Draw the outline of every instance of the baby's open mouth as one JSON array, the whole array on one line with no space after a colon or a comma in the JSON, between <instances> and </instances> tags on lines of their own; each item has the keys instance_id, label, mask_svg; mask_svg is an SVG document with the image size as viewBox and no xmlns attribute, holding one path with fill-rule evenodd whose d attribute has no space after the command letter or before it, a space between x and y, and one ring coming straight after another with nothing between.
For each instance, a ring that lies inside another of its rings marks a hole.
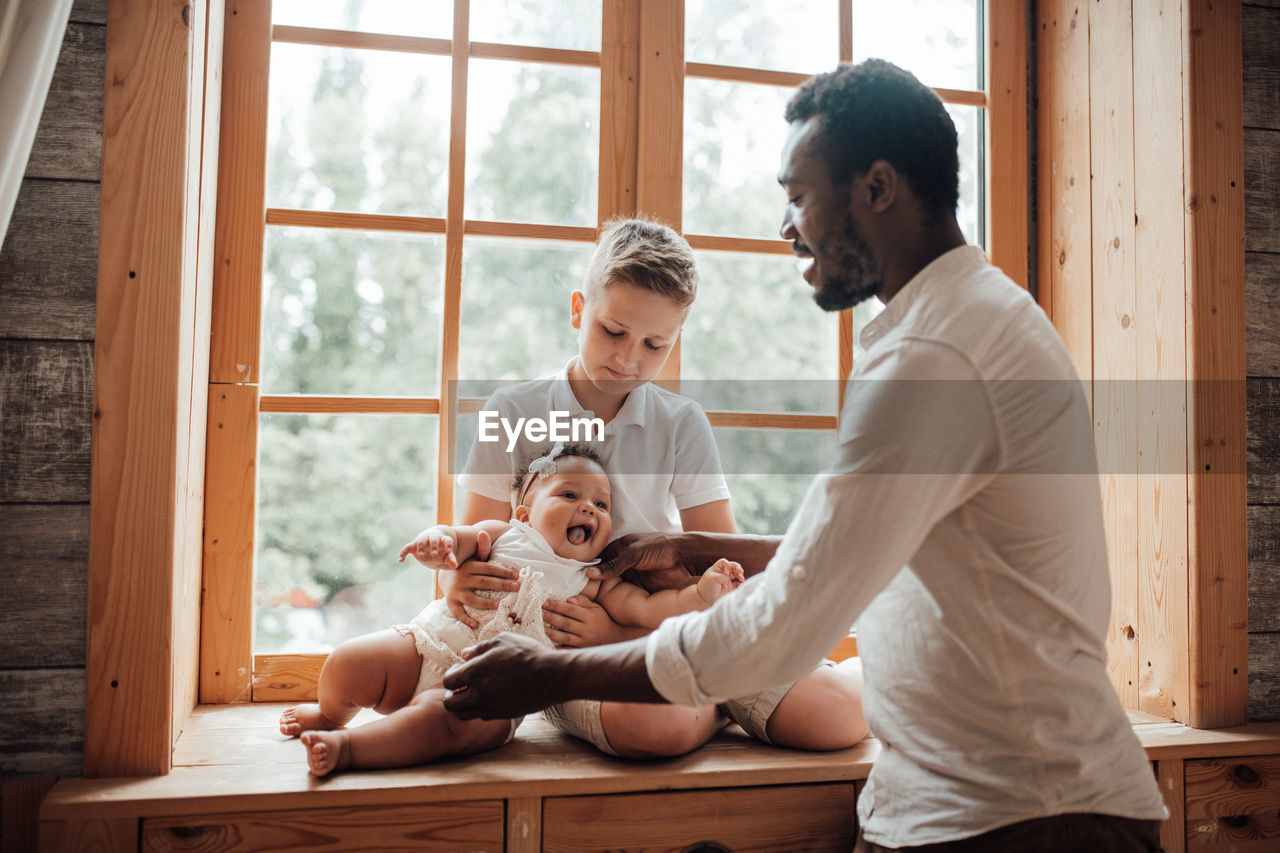
<instances>
[{"instance_id":1,"label":"baby's open mouth","mask_svg":"<svg viewBox=\"0 0 1280 853\"><path fill-rule=\"evenodd\" d=\"M580 545L584 543L589 539L593 532L589 526L585 525L575 525L568 528L567 533L567 537L569 542L574 545Z\"/></svg>"}]
</instances>

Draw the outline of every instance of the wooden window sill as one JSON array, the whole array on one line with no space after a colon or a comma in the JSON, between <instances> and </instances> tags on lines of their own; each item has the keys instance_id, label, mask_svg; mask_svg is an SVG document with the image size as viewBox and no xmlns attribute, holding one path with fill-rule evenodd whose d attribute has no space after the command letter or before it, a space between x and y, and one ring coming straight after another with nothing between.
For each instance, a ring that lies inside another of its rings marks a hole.
<instances>
[{"instance_id":1,"label":"wooden window sill","mask_svg":"<svg viewBox=\"0 0 1280 853\"><path fill-rule=\"evenodd\" d=\"M700 750L677 759L640 761L615 759L553 729L536 715L526 718L513 743L492 752L459 760L397 770L348 772L317 780L307 773L302 745L277 733L276 722L284 702L196 708L174 750L174 769L168 776L124 779L62 779L41 807L41 820L82 820L135 816L194 815L238 810L442 802L481 799L512 799L667 790L861 781L866 778L881 748L872 737L852 748L832 753L807 753L762 745L733 725ZM1151 760L1280 754L1280 723L1255 724L1235 729L1199 730L1138 712L1130 712L1131 721Z\"/></svg>"}]
</instances>

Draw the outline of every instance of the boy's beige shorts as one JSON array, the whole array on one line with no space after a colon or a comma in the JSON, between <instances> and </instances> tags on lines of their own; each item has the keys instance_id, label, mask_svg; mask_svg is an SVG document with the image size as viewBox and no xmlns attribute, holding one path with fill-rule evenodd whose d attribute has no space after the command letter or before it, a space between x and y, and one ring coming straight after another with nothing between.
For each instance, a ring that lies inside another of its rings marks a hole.
<instances>
[{"instance_id":1,"label":"boy's beige shorts","mask_svg":"<svg viewBox=\"0 0 1280 853\"><path fill-rule=\"evenodd\" d=\"M618 755L609 743L603 728L601 716L601 702L596 700L576 700L546 708L542 713L545 719L561 731L588 742L607 754ZM775 709L793 685L785 683L741 699L730 700L718 706L721 712L751 735L766 743L770 743L767 733L767 724ZM831 666L833 661L824 661L818 666Z\"/></svg>"}]
</instances>

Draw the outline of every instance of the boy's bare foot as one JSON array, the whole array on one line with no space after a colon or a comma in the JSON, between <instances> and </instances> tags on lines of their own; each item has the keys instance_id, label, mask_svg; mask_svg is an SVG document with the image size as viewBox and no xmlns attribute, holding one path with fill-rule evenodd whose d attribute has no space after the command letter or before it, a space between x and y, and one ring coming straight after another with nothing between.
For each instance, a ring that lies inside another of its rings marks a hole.
<instances>
[{"instance_id":1,"label":"boy's bare foot","mask_svg":"<svg viewBox=\"0 0 1280 853\"><path fill-rule=\"evenodd\" d=\"M307 751L307 760L310 772L319 778L347 767L350 761L348 753L348 734L346 730L326 731L305 731L301 736L301 741Z\"/></svg>"},{"instance_id":2,"label":"boy's bare foot","mask_svg":"<svg viewBox=\"0 0 1280 853\"><path fill-rule=\"evenodd\" d=\"M286 709L282 714L279 721L280 732L285 735L298 738L303 732L315 730L332 730L342 727L333 723L323 716L317 704L305 704Z\"/></svg>"}]
</instances>

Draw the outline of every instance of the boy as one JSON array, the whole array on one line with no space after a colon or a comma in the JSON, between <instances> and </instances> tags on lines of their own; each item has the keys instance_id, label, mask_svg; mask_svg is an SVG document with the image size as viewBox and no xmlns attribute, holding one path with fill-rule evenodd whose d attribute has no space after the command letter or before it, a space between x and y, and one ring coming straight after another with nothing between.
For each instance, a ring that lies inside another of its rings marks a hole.
<instances>
[{"instance_id":1,"label":"boy","mask_svg":"<svg viewBox=\"0 0 1280 853\"><path fill-rule=\"evenodd\" d=\"M570 322L579 333L579 353L558 373L499 390L484 405L512 422L521 417L546 419L551 411L567 411L570 417L595 417L605 422L603 440L594 445L613 482L613 534L691 531L736 532L710 422L696 403L652 384L673 348L697 292L698 271L691 247L675 230L647 220L627 219L607 223L586 271L583 289L571 294ZM794 685L780 685L723 709L749 732L764 741L808 749L835 749L852 745L867 732L860 712L861 675L855 661L840 669L820 665ZM589 741L606 753L632 757L656 757L683 754L708 741L725 723L715 709L590 701L567 703L548 710L547 717L557 728ZM458 484L468 492L460 520L468 524L512 516L507 487L516 460L543 452L522 434L512 454L499 442L475 443ZM622 629L588 601L547 602L548 637L561 645L594 645L647 633ZM440 577L452 613L467 623L465 608L495 606L474 591L515 589L515 573L474 562Z\"/></svg>"}]
</instances>

